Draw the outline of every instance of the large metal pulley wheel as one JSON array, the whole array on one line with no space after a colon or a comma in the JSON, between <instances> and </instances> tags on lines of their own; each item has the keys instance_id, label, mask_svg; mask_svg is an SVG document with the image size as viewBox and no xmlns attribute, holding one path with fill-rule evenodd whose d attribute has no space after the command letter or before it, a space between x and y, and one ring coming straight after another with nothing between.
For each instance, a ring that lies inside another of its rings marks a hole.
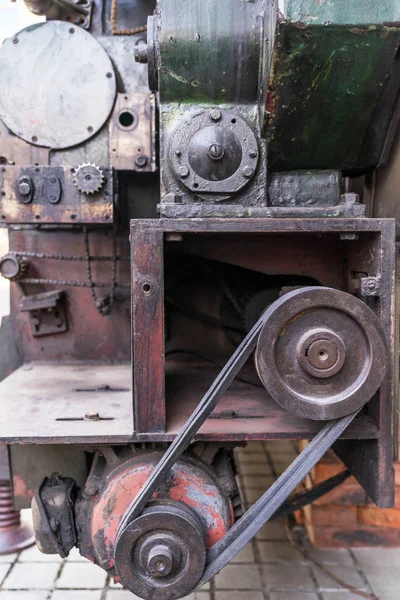
<instances>
[{"instance_id":1,"label":"large metal pulley wheel","mask_svg":"<svg viewBox=\"0 0 400 600\"><path fill-rule=\"evenodd\" d=\"M359 410L375 393L381 384L387 368L388 354L383 328L377 316L364 302L345 292L323 287L307 287L290 292L271 305L265 313L265 323L259 337L255 359L259 376L267 390L277 403L294 414L310 419L321 420L339 418Z\"/></svg>"},{"instance_id":2,"label":"large metal pulley wheel","mask_svg":"<svg viewBox=\"0 0 400 600\"><path fill-rule=\"evenodd\" d=\"M149 505L138 518L129 524L118 540L115 555L115 564L118 576L125 587L141 598L148 600L170 600L186 596L197 586L205 569L206 559L205 531L200 521L191 509L181 502L170 502L168 503Z\"/></svg>"}]
</instances>

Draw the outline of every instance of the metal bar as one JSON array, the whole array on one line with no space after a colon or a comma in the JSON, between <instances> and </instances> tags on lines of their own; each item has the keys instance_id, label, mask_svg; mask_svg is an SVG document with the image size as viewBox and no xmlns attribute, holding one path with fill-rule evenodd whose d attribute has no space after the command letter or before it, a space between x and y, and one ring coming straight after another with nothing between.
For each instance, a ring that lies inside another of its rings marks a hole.
<instances>
[{"instance_id":1,"label":"metal bar","mask_svg":"<svg viewBox=\"0 0 400 600\"><path fill-rule=\"evenodd\" d=\"M93 286L87 282L75 281L68 281L52 279L42 278L22 278L18 280L19 283L28 284L58 285L64 287L78 287L89 288L93 287L98 288L109 288L111 284L107 283L93 283ZM130 284L120 284L116 283L116 288L130 288Z\"/></svg>"},{"instance_id":2,"label":"metal bar","mask_svg":"<svg viewBox=\"0 0 400 600\"><path fill-rule=\"evenodd\" d=\"M163 232L155 229L149 229L138 228L131 237L132 259L132 341L134 405L134 432L157 433L164 433L166 420L165 401L164 347L165 343L164 326L164 266L163 245L164 237Z\"/></svg>"},{"instance_id":3,"label":"metal bar","mask_svg":"<svg viewBox=\"0 0 400 600\"><path fill-rule=\"evenodd\" d=\"M86 256L57 254L52 254L32 252L16 251L10 250L7 254L23 258L31 258L51 260L79 261L86 262ZM91 261L112 261L114 260L113 256L105 256L101 255L97 256L93 255L95 256L90 256ZM116 259L118 261L130 261L130 256L122 257L117 256Z\"/></svg>"}]
</instances>

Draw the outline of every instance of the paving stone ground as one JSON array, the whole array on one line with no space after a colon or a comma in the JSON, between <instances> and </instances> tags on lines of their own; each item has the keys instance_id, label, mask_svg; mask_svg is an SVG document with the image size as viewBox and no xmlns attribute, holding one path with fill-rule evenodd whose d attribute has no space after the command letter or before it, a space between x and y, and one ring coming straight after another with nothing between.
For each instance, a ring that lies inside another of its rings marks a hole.
<instances>
[{"instance_id":1,"label":"paving stone ground","mask_svg":"<svg viewBox=\"0 0 400 600\"><path fill-rule=\"evenodd\" d=\"M188 597L187 600L359 600L360 596L343 589L290 545L282 521L276 521L264 526L255 539L206 587ZM114 584L100 568L91 564L74 551L65 561L57 557L43 555L34 547L19 554L0 557L0 600L135 600L135 596ZM400 600L400 550L379 548L344 550L313 550L309 553L336 575L358 590L373 594L380 600ZM238 452L239 478L247 505L253 504L296 455L295 445L290 441L265 442L254 442ZM8 314L8 286L0 276L0 314ZM6 251L4 231L0 230L0 256Z\"/></svg>"},{"instance_id":2,"label":"paving stone ground","mask_svg":"<svg viewBox=\"0 0 400 600\"><path fill-rule=\"evenodd\" d=\"M362 597L350 592L340 586L310 560L306 560L288 541L283 521L279 520L266 525L257 536L211 583L188 597L187 600L358 600ZM34 547L19 554L0 557L0 600L136 600L135 596L113 583L103 570L82 558L77 551L73 551L66 560L42 554ZM374 595L380 600L400 600L400 550L379 548L344 550L314 550L309 547L310 554L334 574L358 590ZM255 502L262 492L295 456L297 450L292 442L278 441L265 443L255 442L238 451L239 477L248 507Z\"/></svg>"}]
</instances>

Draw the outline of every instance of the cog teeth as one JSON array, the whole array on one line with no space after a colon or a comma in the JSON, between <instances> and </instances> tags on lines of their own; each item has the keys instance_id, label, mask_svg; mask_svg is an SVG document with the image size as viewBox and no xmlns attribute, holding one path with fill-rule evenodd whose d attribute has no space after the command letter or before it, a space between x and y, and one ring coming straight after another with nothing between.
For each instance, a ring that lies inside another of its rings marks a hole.
<instances>
[{"instance_id":1,"label":"cog teeth","mask_svg":"<svg viewBox=\"0 0 400 600\"><path fill-rule=\"evenodd\" d=\"M104 171L94 163L87 162L80 165L75 169L75 171L73 180L75 185L80 192L88 195L92 195L100 191L105 182Z\"/></svg>"}]
</instances>

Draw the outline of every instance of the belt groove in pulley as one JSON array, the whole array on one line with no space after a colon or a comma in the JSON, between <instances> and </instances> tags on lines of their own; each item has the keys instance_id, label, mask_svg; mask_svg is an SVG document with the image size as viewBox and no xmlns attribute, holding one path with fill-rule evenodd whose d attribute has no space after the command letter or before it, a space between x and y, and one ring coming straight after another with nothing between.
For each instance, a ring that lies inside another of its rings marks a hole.
<instances>
[{"instance_id":1,"label":"belt groove in pulley","mask_svg":"<svg viewBox=\"0 0 400 600\"><path fill-rule=\"evenodd\" d=\"M269 319L259 336L255 358L258 374L267 390L277 403L287 410L299 416L315 420L327 420L341 417L359 410L377 391L385 374L388 358L386 341L381 323L372 310L361 300L345 292L323 287L309 287L295 290L273 303L268 310Z\"/></svg>"}]
</instances>

